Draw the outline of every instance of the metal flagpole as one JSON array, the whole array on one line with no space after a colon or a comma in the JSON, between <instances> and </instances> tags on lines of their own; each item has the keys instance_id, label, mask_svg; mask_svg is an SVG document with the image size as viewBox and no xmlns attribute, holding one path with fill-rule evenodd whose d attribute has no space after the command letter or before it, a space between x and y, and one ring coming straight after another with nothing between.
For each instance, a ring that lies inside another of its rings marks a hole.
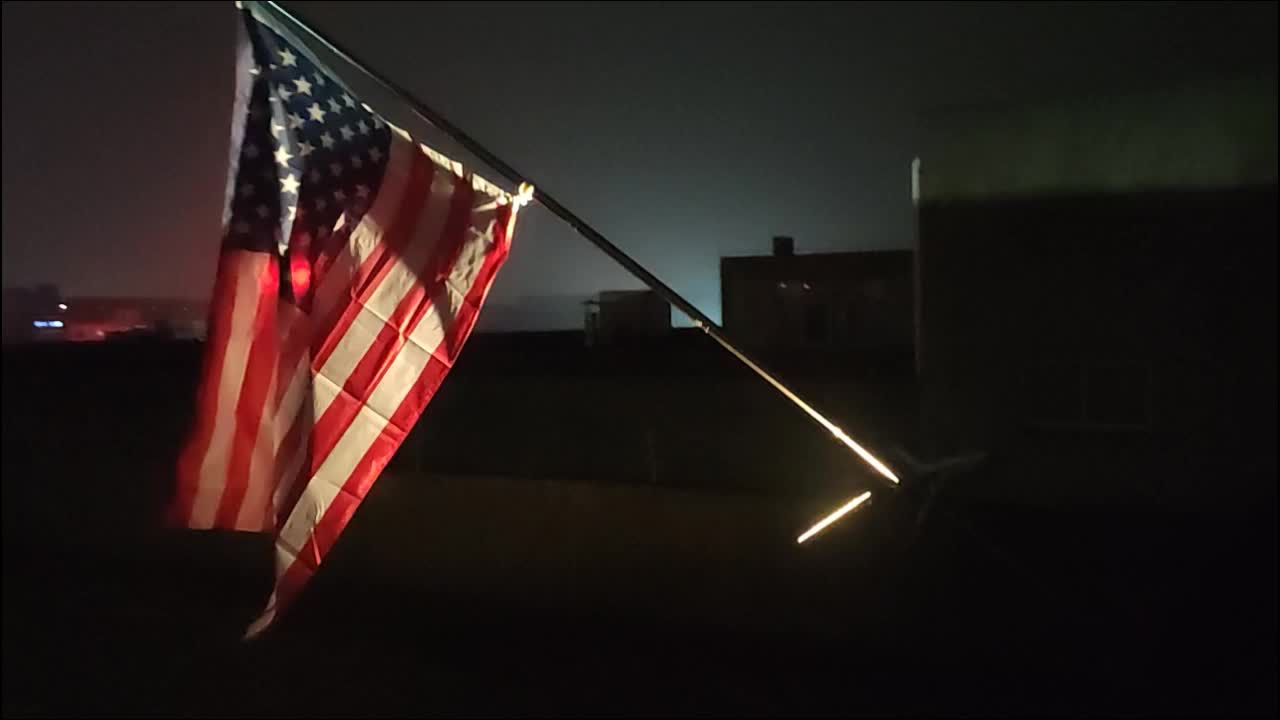
<instances>
[{"instance_id":1,"label":"metal flagpole","mask_svg":"<svg viewBox=\"0 0 1280 720\"><path fill-rule=\"evenodd\" d=\"M667 302L685 314L709 336L827 430L875 470L881 483L890 488L898 488L901 482L891 469L739 348L726 336L720 327L688 301L615 245L589 224L467 134L399 85L355 59L353 55L282 7L273 0L259 3L268 7L339 57L397 96L420 118L445 133L468 151L516 185L527 183L534 187L534 199L625 268Z\"/></svg>"}]
</instances>

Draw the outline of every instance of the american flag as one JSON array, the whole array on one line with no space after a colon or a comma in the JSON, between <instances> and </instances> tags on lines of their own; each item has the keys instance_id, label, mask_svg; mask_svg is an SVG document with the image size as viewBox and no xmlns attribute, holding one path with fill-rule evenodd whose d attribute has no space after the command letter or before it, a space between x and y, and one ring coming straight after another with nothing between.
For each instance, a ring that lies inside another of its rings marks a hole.
<instances>
[{"instance_id":1,"label":"american flag","mask_svg":"<svg viewBox=\"0 0 1280 720\"><path fill-rule=\"evenodd\" d=\"M517 210L529 193L514 198L382 120L307 52L287 30L246 2L237 68L239 73L223 239L211 305L208 346L197 398L195 426L180 457L171 519L183 527L275 533L276 586L263 614L249 629L251 635L263 630L295 597L318 566L453 365L510 246Z\"/></svg>"}]
</instances>

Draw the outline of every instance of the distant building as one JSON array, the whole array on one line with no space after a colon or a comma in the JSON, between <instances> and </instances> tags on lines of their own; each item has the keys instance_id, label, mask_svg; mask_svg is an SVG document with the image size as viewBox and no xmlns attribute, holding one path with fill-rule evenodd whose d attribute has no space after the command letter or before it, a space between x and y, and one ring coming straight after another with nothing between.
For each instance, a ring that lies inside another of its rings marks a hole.
<instances>
[{"instance_id":1,"label":"distant building","mask_svg":"<svg viewBox=\"0 0 1280 720\"><path fill-rule=\"evenodd\" d=\"M748 347L784 349L910 350L913 342L912 285L913 260L910 250L804 254L794 255L794 240L786 237L774 238L774 255L722 258L720 265L723 324L730 337Z\"/></svg>"},{"instance_id":2,"label":"distant building","mask_svg":"<svg viewBox=\"0 0 1280 720\"><path fill-rule=\"evenodd\" d=\"M919 364L922 428L929 455L983 449L1002 459L988 486L964 488L1003 500L1051 504L1212 504L1276 493L1276 106L1274 86L1258 92L1222 87L1210 94L1174 93L1039 106L958 111L930 115L913 185L918 206Z\"/></svg>"},{"instance_id":3,"label":"distant building","mask_svg":"<svg viewBox=\"0 0 1280 720\"><path fill-rule=\"evenodd\" d=\"M3 339L6 344L36 341L61 338L64 322L60 315L63 302L59 289L53 285L41 285L33 288L4 288L3 293Z\"/></svg>"},{"instance_id":4,"label":"distant building","mask_svg":"<svg viewBox=\"0 0 1280 720\"><path fill-rule=\"evenodd\" d=\"M605 291L598 294L596 298L586 302L584 319L586 342L591 345L606 344L666 336L671 330L670 306L653 291Z\"/></svg>"},{"instance_id":5,"label":"distant building","mask_svg":"<svg viewBox=\"0 0 1280 720\"><path fill-rule=\"evenodd\" d=\"M128 337L155 336L188 339L204 339L206 332L207 303L185 299L110 297L64 297L52 286L34 289L5 289L5 342L99 342Z\"/></svg>"}]
</instances>

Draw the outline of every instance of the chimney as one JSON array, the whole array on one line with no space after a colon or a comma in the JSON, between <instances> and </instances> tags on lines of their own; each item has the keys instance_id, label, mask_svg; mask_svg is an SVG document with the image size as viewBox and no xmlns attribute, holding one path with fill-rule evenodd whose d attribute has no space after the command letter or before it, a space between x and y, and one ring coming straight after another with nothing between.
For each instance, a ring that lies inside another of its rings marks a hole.
<instances>
[{"instance_id":1,"label":"chimney","mask_svg":"<svg viewBox=\"0 0 1280 720\"><path fill-rule=\"evenodd\" d=\"M775 257L794 256L794 238L787 236L773 236L773 254Z\"/></svg>"}]
</instances>

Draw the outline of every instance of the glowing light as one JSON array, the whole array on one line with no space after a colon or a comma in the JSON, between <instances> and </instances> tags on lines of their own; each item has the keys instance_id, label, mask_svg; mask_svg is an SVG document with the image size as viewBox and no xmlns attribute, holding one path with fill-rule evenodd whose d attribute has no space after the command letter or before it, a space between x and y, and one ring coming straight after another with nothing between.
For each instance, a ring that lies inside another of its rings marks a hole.
<instances>
[{"instance_id":1,"label":"glowing light","mask_svg":"<svg viewBox=\"0 0 1280 720\"><path fill-rule=\"evenodd\" d=\"M33 327L41 328L48 327L48 322L44 321L33 321Z\"/></svg>"},{"instance_id":2,"label":"glowing light","mask_svg":"<svg viewBox=\"0 0 1280 720\"><path fill-rule=\"evenodd\" d=\"M850 512L868 500L871 496L871 492L867 491L854 498L830 514L797 538L797 543L801 544L827 527L846 514Z\"/></svg>"},{"instance_id":3,"label":"glowing light","mask_svg":"<svg viewBox=\"0 0 1280 720\"><path fill-rule=\"evenodd\" d=\"M68 309L68 305L64 303L59 303L58 306L59 310L60 310L64 311Z\"/></svg>"},{"instance_id":4,"label":"glowing light","mask_svg":"<svg viewBox=\"0 0 1280 720\"><path fill-rule=\"evenodd\" d=\"M290 280L295 298L301 298L306 295L310 287L311 273L311 269L304 258L295 257L290 270Z\"/></svg>"},{"instance_id":5,"label":"glowing light","mask_svg":"<svg viewBox=\"0 0 1280 720\"><path fill-rule=\"evenodd\" d=\"M58 328L62 328L65 324L59 320L55 320L48 323L49 327Z\"/></svg>"},{"instance_id":6,"label":"glowing light","mask_svg":"<svg viewBox=\"0 0 1280 720\"><path fill-rule=\"evenodd\" d=\"M900 484L900 480L886 465L851 438L841 429L833 425L829 427L835 437L851 449L883 476L895 484Z\"/></svg>"}]
</instances>

